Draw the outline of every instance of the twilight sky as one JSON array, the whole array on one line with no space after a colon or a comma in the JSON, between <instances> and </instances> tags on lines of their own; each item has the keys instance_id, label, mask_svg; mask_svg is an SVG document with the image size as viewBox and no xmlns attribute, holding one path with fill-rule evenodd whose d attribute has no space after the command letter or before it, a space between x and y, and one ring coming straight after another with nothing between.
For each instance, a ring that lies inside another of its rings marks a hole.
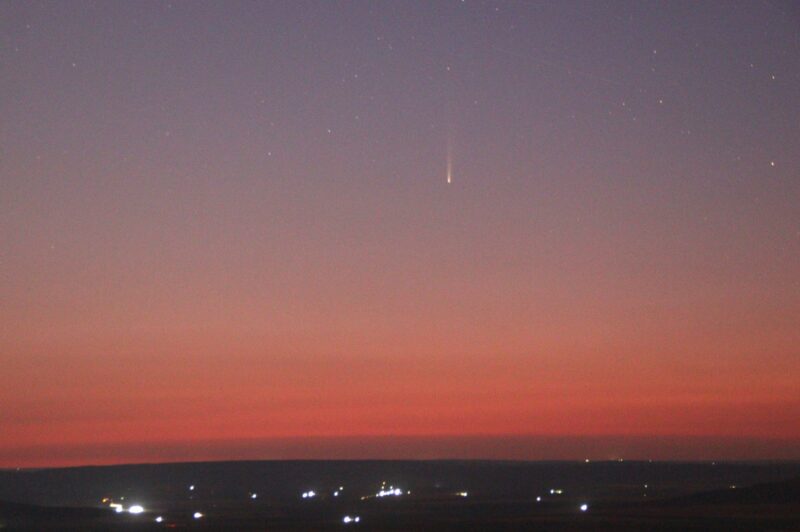
<instances>
[{"instance_id":1,"label":"twilight sky","mask_svg":"<svg viewBox=\"0 0 800 532\"><path fill-rule=\"evenodd\" d=\"M800 7L794 2L504 2L445 0L434 2L2 2L0 13L0 467L216 457L433 456L556 458L629 456L704 457L700 440L712 441L722 457L800 457ZM598 442L594 447L538 445L540 439ZM387 436L407 437L408 446L387 445ZM530 438L531 445L510 449L509 439Z\"/></svg>"}]
</instances>

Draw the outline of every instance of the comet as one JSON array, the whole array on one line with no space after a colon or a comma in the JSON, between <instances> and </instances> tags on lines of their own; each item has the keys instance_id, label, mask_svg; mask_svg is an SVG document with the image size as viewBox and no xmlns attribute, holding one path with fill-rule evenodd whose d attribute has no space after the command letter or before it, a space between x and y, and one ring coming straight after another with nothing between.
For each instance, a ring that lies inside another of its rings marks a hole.
<instances>
[{"instance_id":1,"label":"comet","mask_svg":"<svg viewBox=\"0 0 800 532\"><path fill-rule=\"evenodd\" d=\"M447 174L446 176L447 184L451 184L452 182L452 160L448 153L447 164Z\"/></svg>"},{"instance_id":2,"label":"comet","mask_svg":"<svg viewBox=\"0 0 800 532\"><path fill-rule=\"evenodd\" d=\"M447 148L446 171L446 180L447 184L452 184L452 158L453 160L452 151L452 141L448 137Z\"/></svg>"}]
</instances>

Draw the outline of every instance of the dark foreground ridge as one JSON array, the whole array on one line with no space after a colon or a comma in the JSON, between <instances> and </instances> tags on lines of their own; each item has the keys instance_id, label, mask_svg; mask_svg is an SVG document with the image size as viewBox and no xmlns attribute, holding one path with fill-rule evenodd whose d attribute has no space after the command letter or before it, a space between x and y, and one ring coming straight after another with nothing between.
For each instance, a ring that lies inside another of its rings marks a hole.
<instances>
[{"instance_id":1,"label":"dark foreground ridge","mask_svg":"<svg viewBox=\"0 0 800 532\"><path fill-rule=\"evenodd\" d=\"M793 478L784 481L765 483L744 487L731 486L727 489L709 491L660 501L654 501L650 504L657 506L725 505L765 505L800 504L800 478Z\"/></svg>"},{"instance_id":2,"label":"dark foreground ridge","mask_svg":"<svg viewBox=\"0 0 800 532\"><path fill-rule=\"evenodd\" d=\"M544 462L441 461L263 461L160 464L11 471L0 471L0 501L0 529L14 530L767 530L800 530L800 464L792 463Z\"/></svg>"}]
</instances>

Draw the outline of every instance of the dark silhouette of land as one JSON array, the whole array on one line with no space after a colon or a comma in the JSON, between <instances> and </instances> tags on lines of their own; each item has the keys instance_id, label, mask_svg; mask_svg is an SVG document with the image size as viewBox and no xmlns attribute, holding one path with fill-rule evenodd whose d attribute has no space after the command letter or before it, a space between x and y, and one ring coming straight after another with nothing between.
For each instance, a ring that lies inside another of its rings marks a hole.
<instances>
[{"instance_id":1,"label":"dark silhouette of land","mask_svg":"<svg viewBox=\"0 0 800 532\"><path fill-rule=\"evenodd\" d=\"M158 464L0 471L0 528L26 530L220 530L521 530L800 530L800 463L781 463L559 462L436 461L262 461Z\"/></svg>"}]
</instances>

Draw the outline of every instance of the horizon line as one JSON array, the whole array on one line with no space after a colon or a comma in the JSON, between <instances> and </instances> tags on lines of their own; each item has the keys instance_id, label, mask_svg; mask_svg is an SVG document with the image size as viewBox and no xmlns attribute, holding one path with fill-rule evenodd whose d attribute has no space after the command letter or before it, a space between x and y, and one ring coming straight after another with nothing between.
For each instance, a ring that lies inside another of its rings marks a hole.
<instances>
[{"instance_id":1,"label":"horizon line","mask_svg":"<svg viewBox=\"0 0 800 532\"><path fill-rule=\"evenodd\" d=\"M707 462L800 461L800 438L786 438L720 435L562 435L518 434L495 435L362 435L292 436L150 441L80 442L0 448L0 469L32 469L169 463L264 461L429 461L433 460L490 461L615 461L644 461Z\"/></svg>"}]
</instances>

